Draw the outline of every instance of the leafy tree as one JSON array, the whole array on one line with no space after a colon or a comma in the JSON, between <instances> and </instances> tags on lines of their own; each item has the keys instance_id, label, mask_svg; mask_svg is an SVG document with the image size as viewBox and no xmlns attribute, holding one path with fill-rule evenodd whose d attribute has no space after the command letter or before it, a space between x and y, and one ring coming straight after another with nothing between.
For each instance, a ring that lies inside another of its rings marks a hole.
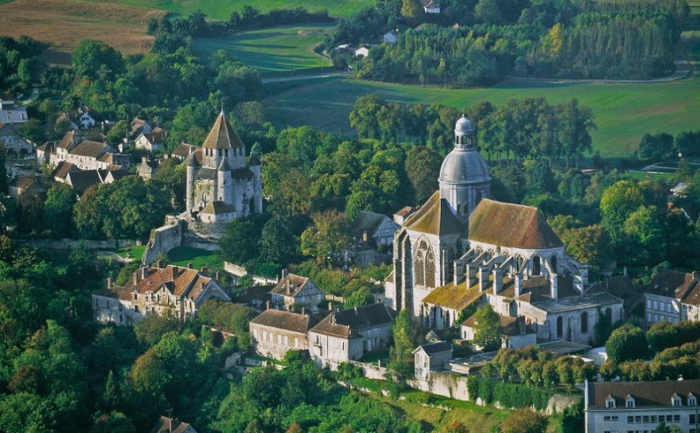
<instances>
[{"instance_id":1,"label":"leafy tree","mask_svg":"<svg viewBox=\"0 0 700 433\"><path fill-rule=\"evenodd\" d=\"M81 41L72 53L72 66L78 76L86 76L94 79L104 75L108 78L113 77L123 69L123 61L120 53L102 41L86 39Z\"/></svg>"},{"instance_id":2,"label":"leafy tree","mask_svg":"<svg viewBox=\"0 0 700 433\"><path fill-rule=\"evenodd\" d=\"M638 186L630 181L619 181L604 190L600 205L602 217L602 225L609 233L613 244L619 247L624 242L624 224L628 217L641 206L644 202L641 191Z\"/></svg>"},{"instance_id":3,"label":"leafy tree","mask_svg":"<svg viewBox=\"0 0 700 433\"><path fill-rule=\"evenodd\" d=\"M338 263L341 258L341 250L347 246L351 239L349 232L349 222L347 217L344 213L340 213L336 211L325 211L327 212L312 214L313 226L304 231L301 236L301 252L305 255L314 257L317 263L321 264L325 263L332 264Z\"/></svg>"},{"instance_id":4,"label":"leafy tree","mask_svg":"<svg viewBox=\"0 0 700 433\"><path fill-rule=\"evenodd\" d=\"M423 203L437 190L438 186L437 179L439 175L442 162L440 155L435 151L426 147L420 146L415 146L409 150L406 156L405 166L407 175L415 193L415 197L416 203Z\"/></svg>"},{"instance_id":5,"label":"leafy tree","mask_svg":"<svg viewBox=\"0 0 700 433\"><path fill-rule=\"evenodd\" d=\"M403 308L398 314L392 328L392 332L394 344L391 350L391 360L389 366L395 377L401 381L411 377L413 373L413 365L414 359L412 352L415 347L416 332L409 311Z\"/></svg>"},{"instance_id":6,"label":"leafy tree","mask_svg":"<svg viewBox=\"0 0 700 433\"><path fill-rule=\"evenodd\" d=\"M6 165L6 149L0 143L0 196L5 196L8 192L8 179ZM0 203L0 208L2 205Z\"/></svg>"},{"instance_id":7,"label":"leafy tree","mask_svg":"<svg viewBox=\"0 0 700 433\"><path fill-rule=\"evenodd\" d=\"M518 409L510 416L504 420L501 424L502 433L545 433L547 426L547 418L529 409Z\"/></svg>"},{"instance_id":8,"label":"leafy tree","mask_svg":"<svg viewBox=\"0 0 700 433\"><path fill-rule=\"evenodd\" d=\"M648 349L646 335L642 329L631 324L626 324L614 330L605 345L609 358L613 363L618 364L630 360L642 359L646 356Z\"/></svg>"},{"instance_id":9,"label":"leafy tree","mask_svg":"<svg viewBox=\"0 0 700 433\"><path fill-rule=\"evenodd\" d=\"M474 9L474 13L477 18L483 22L487 24L499 24L503 21L502 13L501 9L497 0L480 0L476 5Z\"/></svg>"},{"instance_id":10,"label":"leafy tree","mask_svg":"<svg viewBox=\"0 0 700 433\"><path fill-rule=\"evenodd\" d=\"M90 433L136 433L137 431L132 421L125 415L119 412L111 412L111 413L103 415L96 419L94 425L90 431Z\"/></svg>"},{"instance_id":11,"label":"leafy tree","mask_svg":"<svg viewBox=\"0 0 700 433\"><path fill-rule=\"evenodd\" d=\"M174 318L169 317L166 315L151 314L136 324L134 330L137 340L142 344L148 346L152 346L158 342L166 333L175 331L180 329L180 323Z\"/></svg>"},{"instance_id":12,"label":"leafy tree","mask_svg":"<svg viewBox=\"0 0 700 433\"><path fill-rule=\"evenodd\" d=\"M417 0L402 0L401 15L406 18L416 18L423 14L421 3Z\"/></svg>"},{"instance_id":13,"label":"leafy tree","mask_svg":"<svg viewBox=\"0 0 700 433\"><path fill-rule=\"evenodd\" d=\"M559 121L560 127L559 138L562 144L562 151L566 159L568 167L574 161L577 167L583 155L592 152L592 144L591 131L597 129L591 109L586 106L580 106L576 97L557 106L559 113Z\"/></svg>"},{"instance_id":14,"label":"leafy tree","mask_svg":"<svg viewBox=\"0 0 700 433\"><path fill-rule=\"evenodd\" d=\"M298 249L299 241L298 237L292 235L293 231L291 223L287 218L280 216L275 216L266 222L262 230L259 249L260 253L260 261L268 263L277 263L284 266L295 261L298 256Z\"/></svg>"},{"instance_id":15,"label":"leafy tree","mask_svg":"<svg viewBox=\"0 0 700 433\"><path fill-rule=\"evenodd\" d=\"M655 206L641 206L628 217L624 225L624 232L629 243L630 249L632 260L638 264L655 264L659 262L664 234L664 229L661 222L658 217L658 212Z\"/></svg>"},{"instance_id":16,"label":"leafy tree","mask_svg":"<svg viewBox=\"0 0 700 433\"><path fill-rule=\"evenodd\" d=\"M250 260L258 257L258 255L262 232L265 222L264 216L255 214L243 219L235 219L226 225L224 235L220 238L219 243L222 257L227 261L243 265Z\"/></svg>"},{"instance_id":17,"label":"leafy tree","mask_svg":"<svg viewBox=\"0 0 700 433\"><path fill-rule=\"evenodd\" d=\"M674 137L667 133L655 134L657 135L646 134L643 136L639 146L639 155L641 159L660 160L670 158L674 156Z\"/></svg>"},{"instance_id":18,"label":"leafy tree","mask_svg":"<svg viewBox=\"0 0 700 433\"><path fill-rule=\"evenodd\" d=\"M42 143L46 140L46 135L44 126L41 121L35 118L33 118L20 125L17 132L22 136L33 143L37 144Z\"/></svg>"},{"instance_id":19,"label":"leafy tree","mask_svg":"<svg viewBox=\"0 0 700 433\"><path fill-rule=\"evenodd\" d=\"M487 351L497 349L501 344L501 335L503 331L500 321L500 317L492 308L490 304L486 304L477 311L474 317L474 325L475 329L474 344L482 347Z\"/></svg>"},{"instance_id":20,"label":"leafy tree","mask_svg":"<svg viewBox=\"0 0 700 433\"><path fill-rule=\"evenodd\" d=\"M71 187L65 184L56 183L52 186L47 193L47 198L45 203L44 212L45 216L44 218L45 224L51 231L52 236L57 238L68 237L74 233L75 227L73 220L73 210L77 200L76 194Z\"/></svg>"},{"instance_id":21,"label":"leafy tree","mask_svg":"<svg viewBox=\"0 0 700 433\"><path fill-rule=\"evenodd\" d=\"M34 232L37 228L37 222L42 221L44 216L44 203L38 192L33 190L26 190L18 197L18 219L17 217L18 228L20 232L27 234Z\"/></svg>"}]
</instances>

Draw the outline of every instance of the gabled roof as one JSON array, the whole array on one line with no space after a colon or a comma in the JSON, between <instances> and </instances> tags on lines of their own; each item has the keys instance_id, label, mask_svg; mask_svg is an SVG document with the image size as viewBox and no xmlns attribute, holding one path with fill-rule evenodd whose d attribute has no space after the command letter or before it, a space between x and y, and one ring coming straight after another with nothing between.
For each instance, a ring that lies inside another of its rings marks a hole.
<instances>
[{"instance_id":1,"label":"gabled roof","mask_svg":"<svg viewBox=\"0 0 700 433\"><path fill-rule=\"evenodd\" d=\"M308 315L272 309L268 309L250 321L251 324L259 325L305 334L328 314L328 311L321 311Z\"/></svg>"},{"instance_id":2,"label":"gabled roof","mask_svg":"<svg viewBox=\"0 0 700 433\"><path fill-rule=\"evenodd\" d=\"M664 296L677 299L684 303L689 303L698 304L698 293L700 293L700 274L692 273L685 273L677 271L665 269L660 269L654 277L649 285L645 287L644 292L660 296Z\"/></svg>"},{"instance_id":3,"label":"gabled roof","mask_svg":"<svg viewBox=\"0 0 700 433\"><path fill-rule=\"evenodd\" d=\"M534 207L499 202L483 198L472 214L469 219L469 240L505 247L511 247L527 249L546 249L564 247L563 243L547 223L543 215Z\"/></svg>"},{"instance_id":4,"label":"gabled roof","mask_svg":"<svg viewBox=\"0 0 700 433\"><path fill-rule=\"evenodd\" d=\"M96 158L100 157L103 153L111 149L107 144L91 141L84 141L79 144L72 150L70 152L71 155L83 156L92 158Z\"/></svg>"},{"instance_id":5,"label":"gabled roof","mask_svg":"<svg viewBox=\"0 0 700 433\"><path fill-rule=\"evenodd\" d=\"M97 170L77 170L75 171L71 171L66 175L66 179L68 183L72 186L74 190L81 194L90 187L94 185L102 183L102 181Z\"/></svg>"},{"instance_id":6,"label":"gabled roof","mask_svg":"<svg viewBox=\"0 0 700 433\"><path fill-rule=\"evenodd\" d=\"M189 156L191 152L193 153L197 151L197 150L201 150L201 147L192 145L187 143L182 142L171 152L171 156L179 157L181 159L185 159Z\"/></svg>"},{"instance_id":7,"label":"gabled roof","mask_svg":"<svg viewBox=\"0 0 700 433\"><path fill-rule=\"evenodd\" d=\"M277 294L291 297L295 297L305 289L308 288L314 288L316 292L321 293L320 291L310 278L288 273L284 278L283 277L271 291L272 294Z\"/></svg>"},{"instance_id":8,"label":"gabled roof","mask_svg":"<svg viewBox=\"0 0 700 433\"><path fill-rule=\"evenodd\" d=\"M70 172L78 171L78 168L73 164L66 161L61 161L56 167L51 175L55 178L65 179Z\"/></svg>"},{"instance_id":9,"label":"gabled roof","mask_svg":"<svg viewBox=\"0 0 700 433\"><path fill-rule=\"evenodd\" d=\"M151 431L151 433L198 433L188 424L180 421L176 419L173 419L163 416L162 415Z\"/></svg>"},{"instance_id":10,"label":"gabled roof","mask_svg":"<svg viewBox=\"0 0 700 433\"><path fill-rule=\"evenodd\" d=\"M381 302L360 307L339 311L334 311L310 330L317 333L345 338L356 338L361 336L360 332L365 329L378 326L390 324L394 321L395 312Z\"/></svg>"},{"instance_id":11,"label":"gabled roof","mask_svg":"<svg viewBox=\"0 0 700 433\"><path fill-rule=\"evenodd\" d=\"M404 225L405 228L416 231L440 236L445 235L462 233L464 225L445 199L441 199L439 191L434 193L420 209L410 216Z\"/></svg>"},{"instance_id":12,"label":"gabled roof","mask_svg":"<svg viewBox=\"0 0 700 433\"><path fill-rule=\"evenodd\" d=\"M458 311L462 311L478 299L484 294L479 289L478 284L470 288L466 288L466 282L463 282L458 285L452 283L436 288L421 301L421 302L439 306Z\"/></svg>"},{"instance_id":13,"label":"gabled roof","mask_svg":"<svg viewBox=\"0 0 700 433\"><path fill-rule=\"evenodd\" d=\"M230 149L244 147L243 143L230 125L223 111L219 115L216 121L204 142L202 146L203 148L216 149Z\"/></svg>"},{"instance_id":14,"label":"gabled roof","mask_svg":"<svg viewBox=\"0 0 700 433\"><path fill-rule=\"evenodd\" d=\"M361 211L356 216L350 228L351 232L358 234L362 234L364 231L373 234L385 219L392 221L385 215L367 211Z\"/></svg>"},{"instance_id":15,"label":"gabled roof","mask_svg":"<svg viewBox=\"0 0 700 433\"><path fill-rule=\"evenodd\" d=\"M72 146L75 141L79 141L82 137L78 136L76 138L76 132L73 130L69 130L64 136L58 143L57 146L59 148L68 149Z\"/></svg>"},{"instance_id":16,"label":"gabled roof","mask_svg":"<svg viewBox=\"0 0 700 433\"><path fill-rule=\"evenodd\" d=\"M609 397L615 399L618 408L623 407L627 396L634 397L636 408L648 407L671 407L674 394L680 396L682 406L687 407L687 400L690 394L698 395L700 391L700 380L685 380L679 381L668 380L664 381L634 382L610 382L602 383L590 382L588 390L589 408L596 409L606 409L605 401Z\"/></svg>"},{"instance_id":17,"label":"gabled roof","mask_svg":"<svg viewBox=\"0 0 700 433\"><path fill-rule=\"evenodd\" d=\"M440 341L438 342L430 343L421 345L416 348L412 353L414 354L420 350L424 351L427 355L431 356L438 353L451 352L452 350L452 346L444 341Z\"/></svg>"}]
</instances>

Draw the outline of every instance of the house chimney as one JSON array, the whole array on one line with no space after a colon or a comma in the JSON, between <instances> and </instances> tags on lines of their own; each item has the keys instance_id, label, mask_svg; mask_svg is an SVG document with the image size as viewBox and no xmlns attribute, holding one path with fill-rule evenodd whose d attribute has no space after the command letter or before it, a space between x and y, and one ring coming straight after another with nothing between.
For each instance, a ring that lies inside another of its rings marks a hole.
<instances>
[{"instance_id":1,"label":"house chimney","mask_svg":"<svg viewBox=\"0 0 700 433\"><path fill-rule=\"evenodd\" d=\"M193 263L191 262L190 261L187 265L188 270L189 269L192 269L193 267Z\"/></svg>"},{"instance_id":2,"label":"house chimney","mask_svg":"<svg viewBox=\"0 0 700 433\"><path fill-rule=\"evenodd\" d=\"M143 155L145 156L142 156L142 163L145 164L149 161L148 160L147 156Z\"/></svg>"},{"instance_id":3,"label":"house chimney","mask_svg":"<svg viewBox=\"0 0 700 433\"><path fill-rule=\"evenodd\" d=\"M220 282L220 271L216 270L218 271L215 271L215 275L214 279L218 282Z\"/></svg>"},{"instance_id":4,"label":"house chimney","mask_svg":"<svg viewBox=\"0 0 700 433\"><path fill-rule=\"evenodd\" d=\"M112 281L111 277L108 277L107 280L107 288L112 288Z\"/></svg>"},{"instance_id":5,"label":"house chimney","mask_svg":"<svg viewBox=\"0 0 700 433\"><path fill-rule=\"evenodd\" d=\"M141 266L141 278L144 279L148 276L148 268L147 266L143 266L142 268Z\"/></svg>"},{"instance_id":6,"label":"house chimney","mask_svg":"<svg viewBox=\"0 0 700 433\"><path fill-rule=\"evenodd\" d=\"M328 311L332 311L331 312L333 311L332 302L329 301L328 304Z\"/></svg>"},{"instance_id":7,"label":"house chimney","mask_svg":"<svg viewBox=\"0 0 700 433\"><path fill-rule=\"evenodd\" d=\"M700 282L700 271L695 271L694 270L693 275L694 280Z\"/></svg>"},{"instance_id":8,"label":"house chimney","mask_svg":"<svg viewBox=\"0 0 700 433\"><path fill-rule=\"evenodd\" d=\"M158 260L156 263L156 267L160 269L163 269L163 262L162 260Z\"/></svg>"},{"instance_id":9,"label":"house chimney","mask_svg":"<svg viewBox=\"0 0 700 433\"><path fill-rule=\"evenodd\" d=\"M304 307L302 307L301 312L302 315L306 315L306 308Z\"/></svg>"},{"instance_id":10,"label":"house chimney","mask_svg":"<svg viewBox=\"0 0 700 433\"><path fill-rule=\"evenodd\" d=\"M281 279L285 279L288 275L289 274L287 269L283 269L281 272Z\"/></svg>"},{"instance_id":11,"label":"house chimney","mask_svg":"<svg viewBox=\"0 0 700 433\"><path fill-rule=\"evenodd\" d=\"M139 281L138 272L134 272L133 275L133 283L135 286L138 282Z\"/></svg>"},{"instance_id":12,"label":"house chimney","mask_svg":"<svg viewBox=\"0 0 700 433\"><path fill-rule=\"evenodd\" d=\"M503 271L500 267L495 267L493 271L493 280L494 294L497 294L502 291L503 285Z\"/></svg>"},{"instance_id":13,"label":"house chimney","mask_svg":"<svg viewBox=\"0 0 700 433\"><path fill-rule=\"evenodd\" d=\"M269 310L270 308L270 301L268 301L270 300L266 301L266 310Z\"/></svg>"},{"instance_id":14,"label":"house chimney","mask_svg":"<svg viewBox=\"0 0 700 433\"><path fill-rule=\"evenodd\" d=\"M487 270L483 267L479 267L478 273L479 287L480 292L486 291L487 287L488 279L488 275Z\"/></svg>"},{"instance_id":15,"label":"house chimney","mask_svg":"<svg viewBox=\"0 0 700 433\"><path fill-rule=\"evenodd\" d=\"M208 267L203 265L200 271L201 275L205 276L206 277L208 273Z\"/></svg>"},{"instance_id":16,"label":"house chimney","mask_svg":"<svg viewBox=\"0 0 700 433\"><path fill-rule=\"evenodd\" d=\"M514 277L514 283L515 297L519 297L522 293L522 280L520 274L515 274Z\"/></svg>"},{"instance_id":17,"label":"house chimney","mask_svg":"<svg viewBox=\"0 0 700 433\"><path fill-rule=\"evenodd\" d=\"M554 301L558 300L558 275L556 274L552 274L551 281L551 296Z\"/></svg>"},{"instance_id":18,"label":"house chimney","mask_svg":"<svg viewBox=\"0 0 700 433\"><path fill-rule=\"evenodd\" d=\"M286 282L286 288L287 294L291 294L291 285L289 279L287 279Z\"/></svg>"}]
</instances>

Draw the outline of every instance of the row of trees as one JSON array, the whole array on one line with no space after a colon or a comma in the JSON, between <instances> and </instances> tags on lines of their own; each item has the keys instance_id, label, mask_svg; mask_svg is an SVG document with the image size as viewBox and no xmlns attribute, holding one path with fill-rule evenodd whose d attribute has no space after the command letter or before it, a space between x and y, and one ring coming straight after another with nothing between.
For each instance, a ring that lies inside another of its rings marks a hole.
<instances>
[{"instance_id":1,"label":"row of trees","mask_svg":"<svg viewBox=\"0 0 700 433\"><path fill-rule=\"evenodd\" d=\"M677 134L675 137L668 133L650 134L645 134L640 142L638 155L642 159L657 161L669 159L673 159L679 155L682 157L693 157L700 156L700 131L685 131Z\"/></svg>"}]
</instances>

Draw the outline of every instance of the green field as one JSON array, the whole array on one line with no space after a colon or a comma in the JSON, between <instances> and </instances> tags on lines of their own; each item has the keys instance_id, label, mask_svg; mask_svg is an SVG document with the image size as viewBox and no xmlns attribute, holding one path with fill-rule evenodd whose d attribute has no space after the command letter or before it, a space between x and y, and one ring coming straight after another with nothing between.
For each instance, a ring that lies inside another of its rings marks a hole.
<instances>
[{"instance_id":1,"label":"green field","mask_svg":"<svg viewBox=\"0 0 700 433\"><path fill-rule=\"evenodd\" d=\"M454 90L362 81L349 78L337 78L320 81L309 81L298 87L268 98L264 100L268 116L279 128L306 124L334 133L353 134L348 121L348 116L356 99L367 94L376 93L391 101L429 104L438 103L460 109L471 106L483 101L489 101L498 106L511 98L544 97L551 103L557 103L576 96L582 104L592 107L598 128L593 134L594 148L606 157L623 157L635 151L644 133L677 132L700 129L700 78L695 78L666 83L642 84L566 84L550 85L515 83L504 83L491 88Z\"/></svg>"},{"instance_id":2,"label":"green field","mask_svg":"<svg viewBox=\"0 0 700 433\"><path fill-rule=\"evenodd\" d=\"M217 50L223 49L231 56L239 59L248 65L258 68L263 76L277 75L281 73L319 68L331 66L330 60L314 52L314 47L323 42L326 34L332 31L333 24L322 25L284 27L248 32L241 34L222 38L198 39L194 41L194 49L196 54L203 58L207 58Z\"/></svg>"},{"instance_id":3,"label":"green field","mask_svg":"<svg viewBox=\"0 0 700 433\"><path fill-rule=\"evenodd\" d=\"M181 15L188 15L199 10L212 19L221 20L227 20L233 12L242 10L245 5L251 5L264 12L277 8L291 8L302 7L313 12L328 9L329 15L341 17L350 15L365 7L375 4L373 0L265 0L261 1L241 0L79 0L100 3L113 3L162 10Z\"/></svg>"},{"instance_id":4,"label":"green field","mask_svg":"<svg viewBox=\"0 0 700 433\"><path fill-rule=\"evenodd\" d=\"M208 267L210 270L219 269L223 269L223 261L216 252L183 246L171 250L168 254L168 259L170 260L171 264L185 267L191 262L194 269L200 269L204 266Z\"/></svg>"}]
</instances>

